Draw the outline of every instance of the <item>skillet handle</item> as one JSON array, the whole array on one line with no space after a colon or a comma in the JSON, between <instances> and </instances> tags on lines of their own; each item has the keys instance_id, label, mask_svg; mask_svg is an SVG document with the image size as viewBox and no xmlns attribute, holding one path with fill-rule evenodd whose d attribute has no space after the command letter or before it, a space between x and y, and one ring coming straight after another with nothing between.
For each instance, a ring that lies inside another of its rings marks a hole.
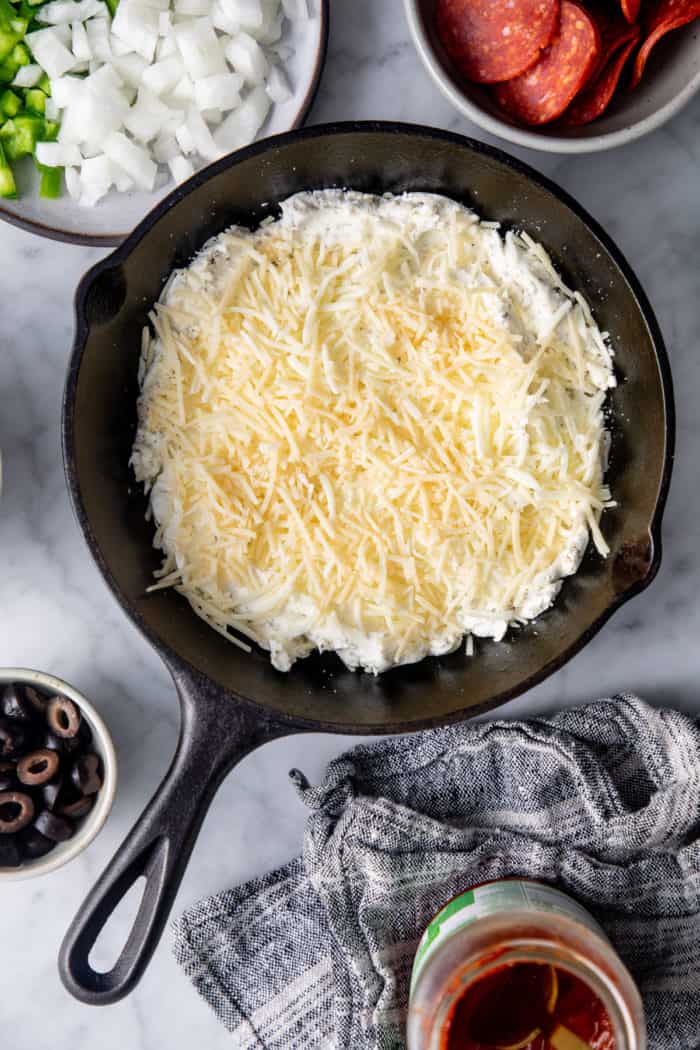
<instances>
[{"instance_id":1,"label":"skillet handle","mask_svg":"<svg viewBox=\"0 0 700 1050\"><path fill-rule=\"evenodd\" d=\"M178 748L168 772L145 810L91 891L66 934L59 954L59 972L66 989L79 1000L90 1005L108 1005L128 995L140 980L161 937L199 831L214 794L227 773L243 757L264 742L291 733L292 728L273 721L226 695L215 691L204 679L178 673L174 675L181 703L182 715ZM139 909L122 952L110 972L97 972L88 960L97 938L118 904L139 877L145 875L146 883Z\"/></svg>"}]
</instances>

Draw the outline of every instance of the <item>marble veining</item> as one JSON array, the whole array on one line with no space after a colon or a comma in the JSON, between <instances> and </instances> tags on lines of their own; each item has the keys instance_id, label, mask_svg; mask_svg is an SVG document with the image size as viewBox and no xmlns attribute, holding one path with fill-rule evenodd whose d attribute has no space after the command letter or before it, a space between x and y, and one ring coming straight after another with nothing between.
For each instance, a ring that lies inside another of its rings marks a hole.
<instances>
[{"instance_id":1,"label":"marble veining","mask_svg":"<svg viewBox=\"0 0 700 1050\"><path fill-rule=\"evenodd\" d=\"M165 942L136 993L125 1002L99 1011L71 1001L57 979L55 957L67 923L166 769L175 744L177 719L173 688L160 661L120 613L87 556L71 515L63 482L59 443L60 397L72 333L72 297L78 278L103 252L55 244L2 225L0 232L0 436L5 478L0 505L0 665L37 666L66 678L95 699L113 729L121 766L121 783L113 815L101 836L77 862L44 880L2 886L0 1028L7 1050L40 1050L49 1045L72 1050L184 1050L193 1046L221 1050L231 1042L176 969ZM700 713L699 682L700 488L696 480L700 450L700 360L698 353L700 206L697 190L700 161L700 98L664 128L645 139L607 154L567 158L516 150L517 154L567 188L610 232L637 271L656 310L669 347L677 389L678 455L666 520L664 564L657 582L642 596L629 603L570 665L542 686L504 708L503 717L515 717L625 689L636 690L650 701ZM247 758L227 780L213 804L175 909L290 859L300 847L305 814L287 781L287 769L299 765L313 780L349 739L309 736L277 741ZM430 124L485 138L449 106L426 75L409 41L401 0L332 0L331 43L327 69L310 122L381 117ZM115 917L114 942L127 927Z\"/></svg>"}]
</instances>

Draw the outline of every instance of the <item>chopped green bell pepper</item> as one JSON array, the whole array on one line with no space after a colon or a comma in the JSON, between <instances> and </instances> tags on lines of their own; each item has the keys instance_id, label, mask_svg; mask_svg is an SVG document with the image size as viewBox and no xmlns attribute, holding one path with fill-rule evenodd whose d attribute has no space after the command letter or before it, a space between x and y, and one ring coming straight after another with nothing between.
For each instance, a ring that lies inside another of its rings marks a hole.
<instances>
[{"instance_id":1,"label":"chopped green bell pepper","mask_svg":"<svg viewBox=\"0 0 700 1050\"><path fill-rule=\"evenodd\" d=\"M27 47L22 42L15 46L11 52L0 64L0 83L11 83L14 79L19 69L23 66L30 64L31 60L31 55Z\"/></svg>"},{"instance_id":2,"label":"chopped green bell pepper","mask_svg":"<svg viewBox=\"0 0 700 1050\"><path fill-rule=\"evenodd\" d=\"M8 161L12 163L24 156L32 155L37 142L44 138L45 124L43 118L29 114L21 114L15 118L7 121L0 128L0 143L3 147Z\"/></svg>"},{"instance_id":3,"label":"chopped green bell pepper","mask_svg":"<svg viewBox=\"0 0 700 1050\"><path fill-rule=\"evenodd\" d=\"M48 199L57 199L61 194L62 188L63 168L59 167L48 167L38 163L35 159L35 164L41 175L40 186L40 197Z\"/></svg>"},{"instance_id":4,"label":"chopped green bell pepper","mask_svg":"<svg viewBox=\"0 0 700 1050\"><path fill-rule=\"evenodd\" d=\"M24 100L26 109L31 113L43 116L45 111L46 100L46 96L38 87L24 90Z\"/></svg>"},{"instance_id":5,"label":"chopped green bell pepper","mask_svg":"<svg viewBox=\"0 0 700 1050\"><path fill-rule=\"evenodd\" d=\"M5 61L11 54L16 45L24 38L28 24L26 20L15 18L13 22L3 26L0 23L0 61Z\"/></svg>"},{"instance_id":6,"label":"chopped green bell pepper","mask_svg":"<svg viewBox=\"0 0 700 1050\"><path fill-rule=\"evenodd\" d=\"M15 180L10 166L5 155L1 141L0 144L0 197L7 198L14 198L17 196Z\"/></svg>"},{"instance_id":7,"label":"chopped green bell pepper","mask_svg":"<svg viewBox=\"0 0 700 1050\"><path fill-rule=\"evenodd\" d=\"M19 113L22 107L22 100L14 91L9 88L0 92L0 114L7 118L13 118Z\"/></svg>"}]
</instances>

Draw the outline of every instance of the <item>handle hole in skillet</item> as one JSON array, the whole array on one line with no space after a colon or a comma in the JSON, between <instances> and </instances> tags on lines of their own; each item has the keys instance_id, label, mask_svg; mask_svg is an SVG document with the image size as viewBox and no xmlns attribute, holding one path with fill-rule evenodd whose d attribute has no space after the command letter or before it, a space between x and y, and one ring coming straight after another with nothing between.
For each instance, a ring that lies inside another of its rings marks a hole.
<instances>
[{"instance_id":1,"label":"handle hole in skillet","mask_svg":"<svg viewBox=\"0 0 700 1050\"><path fill-rule=\"evenodd\" d=\"M104 974L109 973L114 967L121 955L127 940L131 932L143 898L147 882L146 875L139 876L125 895L119 902L100 932L89 956L89 963L95 973Z\"/></svg>"},{"instance_id":2,"label":"handle hole in skillet","mask_svg":"<svg viewBox=\"0 0 700 1050\"><path fill-rule=\"evenodd\" d=\"M127 282L123 267L119 265L106 269L96 276L87 293L85 304L85 310L88 323L94 325L105 324L114 318L119 312L125 303L127 295Z\"/></svg>"}]
</instances>

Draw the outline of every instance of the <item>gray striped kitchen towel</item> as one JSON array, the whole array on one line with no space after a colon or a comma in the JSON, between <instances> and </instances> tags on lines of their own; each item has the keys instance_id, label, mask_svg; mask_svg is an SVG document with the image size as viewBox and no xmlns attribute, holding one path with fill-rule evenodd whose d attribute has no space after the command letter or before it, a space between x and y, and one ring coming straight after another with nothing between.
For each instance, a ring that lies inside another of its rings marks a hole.
<instances>
[{"instance_id":1,"label":"gray striped kitchen towel","mask_svg":"<svg viewBox=\"0 0 700 1050\"><path fill-rule=\"evenodd\" d=\"M597 916L638 981L646 1006L651 1050L693 1050L700 1047L700 733L696 723L674 711L653 709L633 696L622 696L531 721L474 723L358 747L330 764L323 785L311 788L301 773L291 774L310 812L302 856L267 876L204 901L189 910L175 926L175 954L186 973L232 1034L232 1047L249 1050L399 1050L402 1046L409 976L417 942L429 920L448 899L473 883L520 874L554 883L577 898Z\"/></svg>"}]
</instances>

